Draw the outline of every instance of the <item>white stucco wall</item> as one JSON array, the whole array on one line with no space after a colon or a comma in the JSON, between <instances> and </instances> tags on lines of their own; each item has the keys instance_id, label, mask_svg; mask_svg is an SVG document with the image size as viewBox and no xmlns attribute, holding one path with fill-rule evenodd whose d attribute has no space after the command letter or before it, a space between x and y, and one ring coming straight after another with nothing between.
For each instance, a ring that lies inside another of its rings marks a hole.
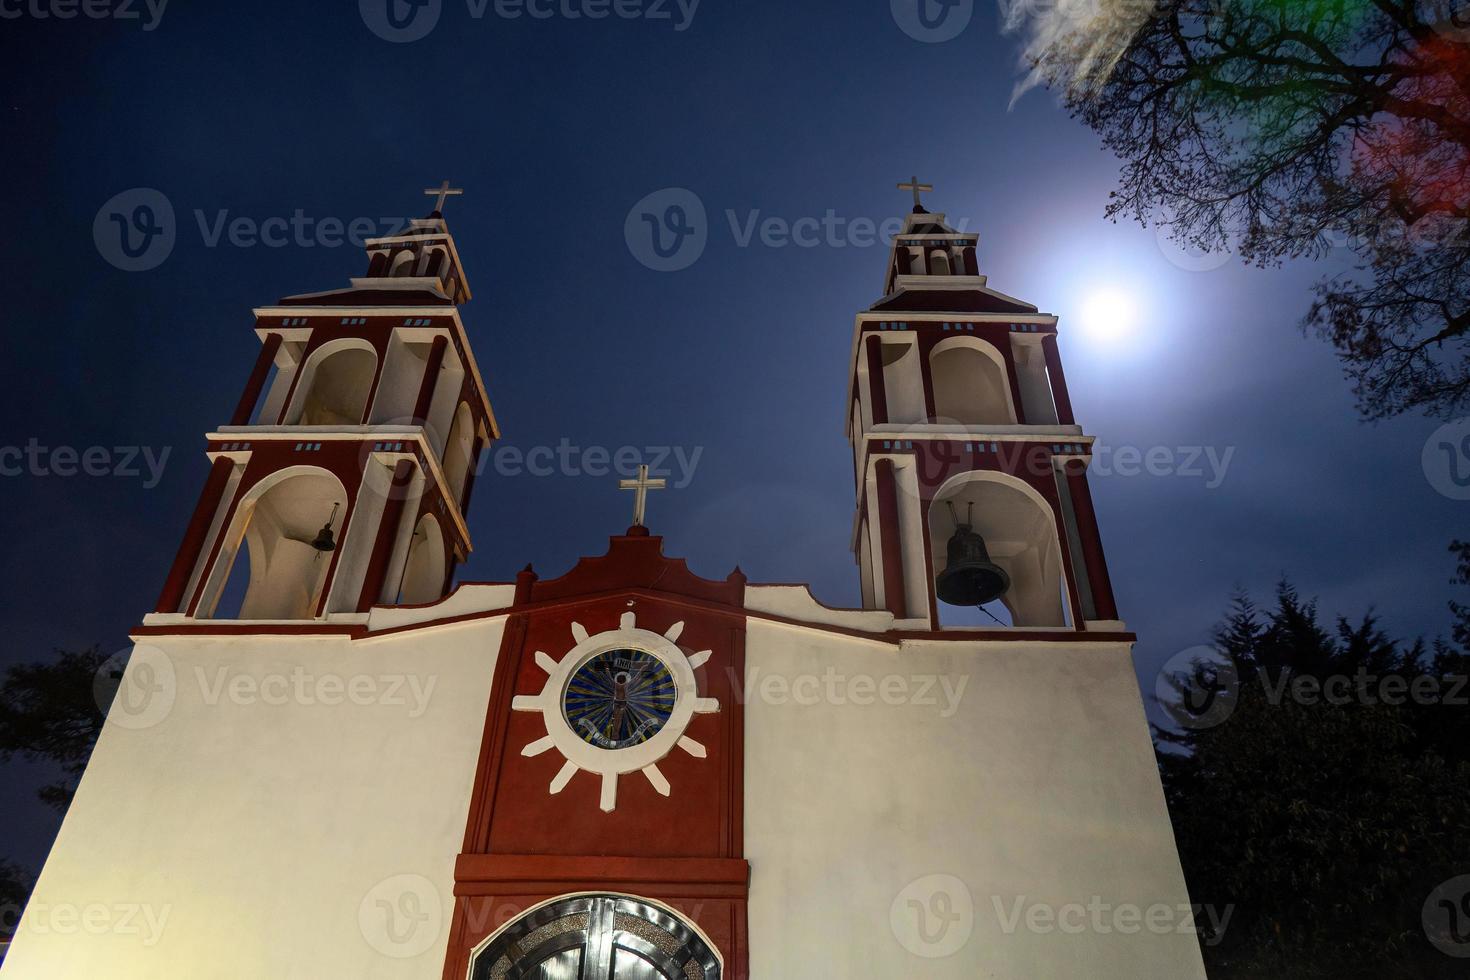
<instances>
[{"instance_id":1,"label":"white stucco wall","mask_svg":"<svg viewBox=\"0 0 1470 980\"><path fill-rule=\"evenodd\" d=\"M0 974L3 980L282 978L436 978L441 975L452 897L453 863L460 849L503 618L352 642L336 637L162 638L139 646L122 687L133 708L105 727Z\"/></svg>"},{"instance_id":2,"label":"white stucco wall","mask_svg":"<svg viewBox=\"0 0 1470 980\"><path fill-rule=\"evenodd\" d=\"M752 977L935 978L1204 978L1196 940L1178 907L1188 904L1127 644L909 643L900 651L871 642L752 620L747 643L745 846L751 864L750 943Z\"/></svg>"}]
</instances>

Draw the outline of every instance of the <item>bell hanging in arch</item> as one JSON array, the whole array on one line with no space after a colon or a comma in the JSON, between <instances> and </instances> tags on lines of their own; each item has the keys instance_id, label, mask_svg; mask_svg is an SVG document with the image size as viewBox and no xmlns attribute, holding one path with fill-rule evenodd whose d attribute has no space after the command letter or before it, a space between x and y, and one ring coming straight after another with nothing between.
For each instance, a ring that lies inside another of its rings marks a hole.
<instances>
[{"instance_id":1,"label":"bell hanging in arch","mask_svg":"<svg viewBox=\"0 0 1470 980\"><path fill-rule=\"evenodd\" d=\"M959 606L982 606L1002 596L1010 587L1010 580L1007 572L991 560L983 537L973 530L971 519L973 504L968 505L966 522L960 523L955 515L953 503L947 502L956 524L956 530L948 542L946 567L936 577L937 596L946 603Z\"/></svg>"},{"instance_id":2,"label":"bell hanging in arch","mask_svg":"<svg viewBox=\"0 0 1470 980\"><path fill-rule=\"evenodd\" d=\"M333 511L328 521L320 530L310 544L313 549L319 553L330 553L336 549L334 534L332 527L339 505L334 503Z\"/></svg>"}]
</instances>

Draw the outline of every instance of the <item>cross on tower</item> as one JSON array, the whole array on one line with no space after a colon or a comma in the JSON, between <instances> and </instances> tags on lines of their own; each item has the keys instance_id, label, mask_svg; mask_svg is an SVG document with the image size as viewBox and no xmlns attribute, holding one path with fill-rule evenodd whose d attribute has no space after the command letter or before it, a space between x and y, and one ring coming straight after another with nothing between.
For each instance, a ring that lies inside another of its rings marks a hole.
<instances>
[{"instance_id":1,"label":"cross on tower","mask_svg":"<svg viewBox=\"0 0 1470 980\"><path fill-rule=\"evenodd\" d=\"M932 192L934 188L933 184L924 183L920 183L916 175L911 178L911 182L898 184L898 189L909 190L913 191L914 207L918 208L922 207L920 196L922 192Z\"/></svg>"},{"instance_id":2,"label":"cross on tower","mask_svg":"<svg viewBox=\"0 0 1470 980\"><path fill-rule=\"evenodd\" d=\"M634 526L645 526L646 502L647 490L666 489L666 480L661 478L649 480L648 475L648 465L640 465L637 479L627 480L620 480L619 485L620 489L635 491Z\"/></svg>"},{"instance_id":3,"label":"cross on tower","mask_svg":"<svg viewBox=\"0 0 1470 980\"><path fill-rule=\"evenodd\" d=\"M424 189L425 195L437 195L437 202L434 210L442 212L447 196L460 196L464 194L464 190L459 188L452 188L447 180L444 180L439 188Z\"/></svg>"}]
</instances>

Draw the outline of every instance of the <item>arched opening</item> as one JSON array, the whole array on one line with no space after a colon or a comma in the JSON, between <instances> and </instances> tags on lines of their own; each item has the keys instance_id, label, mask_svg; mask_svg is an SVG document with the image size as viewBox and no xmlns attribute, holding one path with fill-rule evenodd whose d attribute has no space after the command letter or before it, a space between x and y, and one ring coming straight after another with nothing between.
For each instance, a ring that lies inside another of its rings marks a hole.
<instances>
[{"instance_id":1,"label":"arched opening","mask_svg":"<svg viewBox=\"0 0 1470 980\"><path fill-rule=\"evenodd\" d=\"M443 536L437 519L431 514L425 514L416 525L411 540L398 595L397 604L416 605L434 602L443 597L443 591L446 574L446 553Z\"/></svg>"},{"instance_id":2,"label":"arched opening","mask_svg":"<svg viewBox=\"0 0 1470 980\"><path fill-rule=\"evenodd\" d=\"M389 273L390 277L405 277L413 275L416 255L412 249L406 248L397 252L393 257Z\"/></svg>"},{"instance_id":3,"label":"arched opening","mask_svg":"<svg viewBox=\"0 0 1470 980\"><path fill-rule=\"evenodd\" d=\"M444 467L449 493L456 502L463 503L463 492L468 473L472 464L473 446L475 435L473 417L467 402L461 402L457 408L446 445L444 457Z\"/></svg>"},{"instance_id":4,"label":"arched opening","mask_svg":"<svg viewBox=\"0 0 1470 980\"><path fill-rule=\"evenodd\" d=\"M370 263L367 275L371 278L381 277L388 271L389 253L383 250L379 250L371 253Z\"/></svg>"},{"instance_id":5,"label":"arched opening","mask_svg":"<svg viewBox=\"0 0 1470 980\"><path fill-rule=\"evenodd\" d=\"M292 415L288 417L288 424L332 426L354 426L363 424L377 363L377 353L366 341L344 340L320 348L303 367Z\"/></svg>"},{"instance_id":6,"label":"arched opening","mask_svg":"<svg viewBox=\"0 0 1470 980\"><path fill-rule=\"evenodd\" d=\"M941 342L931 351L929 363L937 420L973 426L1014 424L1016 420L1005 364L1000 354L990 345L976 338L955 337Z\"/></svg>"},{"instance_id":7,"label":"arched opening","mask_svg":"<svg viewBox=\"0 0 1470 980\"><path fill-rule=\"evenodd\" d=\"M929 274L939 276L951 276L951 264L947 250L936 249L929 252Z\"/></svg>"},{"instance_id":8,"label":"arched opening","mask_svg":"<svg viewBox=\"0 0 1470 980\"><path fill-rule=\"evenodd\" d=\"M499 980L510 977L542 980L719 980L723 973L720 958L703 934L672 910L643 899L617 895L580 895L551 901L533 909L492 935L474 956L470 980Z\"/></svg>"},{"instance_id":9,"label":"arched opening","mask_svg":"<svg viewBox=\"0 0 1470 980\"><path fill-rule=\"evenodd\" d=\"M946 482L929 505L928 518L932 557L931 582L945 567L948 559L947 546L958 525L971 518L971 528L983 538L991 560L1009 575L1010 587L1000 598L982 610L939 603L941 624L948 626L978 626L1013 625L1019 627L1067 627L1068 617L1059 536L1052 509L1035 489L1012 476L988 471L975 471L956 475Z\"/></svg>"},{"instance_id":10,"label":"arched opening","mask_svg":"<svg viewBox=\"0 0 1470 980\"><path fill-rule=\"evenodd\" d=\"M442 248L435 248L429 252L424 265L423 275L430 277L438 278L442 275L446 265L446 251Z\"/></svg>"},{"instance_id":11,"label":"arched opening","mask_svg":"<svg viewBox=\"0 0 1470 980\"><path fill-rule=\"evenodd\" d=\"M249 491L236 510L219 559L220 572L215 578L220 584L202 617L253 620L296 620L313 619L335 548L339 546L347 498L341 482L329 472L312 467L290 467Z\"/></svg>"}]
</instances>

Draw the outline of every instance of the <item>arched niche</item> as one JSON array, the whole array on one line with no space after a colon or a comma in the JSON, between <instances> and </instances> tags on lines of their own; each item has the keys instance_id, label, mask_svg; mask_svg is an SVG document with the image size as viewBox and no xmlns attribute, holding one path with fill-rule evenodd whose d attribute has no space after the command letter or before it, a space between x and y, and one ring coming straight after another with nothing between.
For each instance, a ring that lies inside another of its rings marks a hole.
<instances>
[{"instance_id":1,"label":"arched niche","mask_svg":"<svg viewBox=\"0 0 1470 980\"><path fill-rule=\"evenodd\" d=\"M416 525L411 540L399 591L398 605L418 605L434 602L442 598L447 569L444 539L438 520L431 514L424 514Z\"/></svg>"},{"instance_id":2,"label":"arched niche","mask_svg":"<svg viewBox=\"0 0 1470 980\"><path fill-rule=\"evenodd\" d=\"M944 249L934 249L928 254L928 271L930 275L943 276L948 276L952 274L950 257L948 251Z\"/></svg>"},{"instance_id":3,"label":"arched niche","mask_svg":"<svg viewBox=\"0 0 1470 980\"><path fill-rule=\"evenodd\" d=\"M388 273L390 277L411 277L414 273L416 254L411 248L403 248L393 255Z\"/></svg>"},{"instance_id":4,"label":"arched niche","mask_svg":"<svg viewBox=\"0 0 1470 980\"><path fill-rule=\"evenodd\" d=\"M475 427L472 413L467 402L460 402L456 410L447 441L443 458L445 475L450 496L462 505L465 484L472 462Z\"/></svg>"},{"instance_id":5,"label":"arched niche","mask_svg":"<svg viewBox=\"0 0 1470 980\"><path fill-rule=\"evenodd\" d=\"M220 559L219 585L205 617L251 620L301 620L314 618L334 553L312 547L324 525L332 522L333 542L340 547L347 495L342 483L331 473L318 467L300 466L284 469L249 489L236 508ZM231 607L239 591L239 577L245 580L237 611Z\"/></svg>"},{"instance_id":6,"label":"arched niche","mask_svg":"<svg viewBox=\"0 0 1470 980\"><path fill-rule=\"evenodd\" d=\"M992 560L1009 574L1011 585L1000 601L1009 614L1010 624L1019 627L1066 627L1068 618L1059 534L1050 504L1034 488L1015 477L991 471L974 471L955 475L943 484L929 505L928 517L932 562L931 583L947 562L947 544L957 527L948 504L953 503L955 515L962 524L970 513L973 517L972 529L983 537ZM978 624L982 622L941 601L939 605L941 624Z\"/></svg>"},{"instance_id":7,"label":"arched niche","mask_svg":"<svg viewBox=\"0 0 1470 980\"><path fill-rule=\"evenodd\" d=\"M928 358L937 421L975 426L1016 424L1016 416L1005 362L1001 354L990 344L976 337L960 336L948 338L935 345Z\"/></svg>"},{"instance_id":8,"label":"arched niche","mask_svg":"<svg viewBox=\"0 0 1470 980\"><path fill-rule=\"evenodd\" d=\"M532 908L491 935L473 954L470 980L578 978L584 980L720 980L724 967L708 938L697 927L671 908L644 898L615 894L581 894L559 897Z\"/></svg>"},{"instance_id":9,"label":"arched niche","mask_svg":"<svg viewBox=\"0 0 1470 980\"><path fill-rule=\"evenodd\" d=\"M355 426L363 424L377 364L377 352L367 341L355 338L344 338L324 345L313 353L303 366L286 424L340 426Z\"/></svg>"}]
</instances>

